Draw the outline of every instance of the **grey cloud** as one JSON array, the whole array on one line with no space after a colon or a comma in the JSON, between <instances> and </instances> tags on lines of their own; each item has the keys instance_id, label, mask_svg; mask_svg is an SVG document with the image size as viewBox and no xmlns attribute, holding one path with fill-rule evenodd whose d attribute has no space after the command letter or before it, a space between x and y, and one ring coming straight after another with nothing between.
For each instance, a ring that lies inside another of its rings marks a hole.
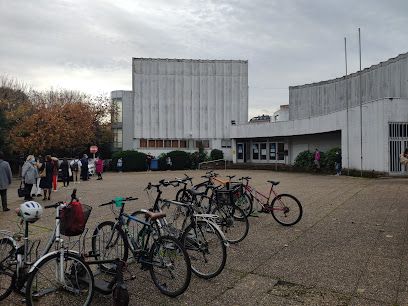
<instances>
[{"instance_id":1,"label":"grey cloud","mask_svg":"<svg viewBox=\"0 0 408 306\"><path fill-rule=\"evenodd\" d=\"M387 1L336 1L318 0L310 1L294 0L290 1L256 0L214 0L134 1L130 0L112 1L17 1L0 0L0 71L21 78L28 78L32 84L39 84L43 87L55 85L47 82L51 79L58 80L62 70L65 78L82 77L81 71L86 70L83 82L89 82L89 87L109 86L104 91L131 88L131 57L197 58L214 59L249 59L249 106L254 111L271 110L288 101L288 86L314 82L342 76L344 71L343 37L348 36L349 54L349 72L356 71L358 67L357 27L362 27L363 57L363 66L366 67L408 51L406 29L408 2L395 0ZM111 86L106 78L111 77Z\"/></svg>"}]
</instances>

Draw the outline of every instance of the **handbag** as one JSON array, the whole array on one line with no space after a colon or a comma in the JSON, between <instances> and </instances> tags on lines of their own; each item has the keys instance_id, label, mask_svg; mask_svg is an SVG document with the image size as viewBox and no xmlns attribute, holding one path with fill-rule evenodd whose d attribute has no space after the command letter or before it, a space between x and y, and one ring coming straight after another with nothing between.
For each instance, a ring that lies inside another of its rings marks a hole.
<instances>
[{"instance_id":1,"label":"handbag","mask_svg":"<svg viewBox=\"0 0 408 306\"><path fill-rule=\"evenodd\" d=\"M45 164L43 170L40 171L39 176L41 178L46 177L46 169Z\"/></svg>"},{"instance_id":2,"label":"handbag","mask_svg":"<svg viewBox=\"0 0 408 306\"><path fill-rule=\"evenodd\" d=\"M25 197L25 189L23 185L23 181L20 182L20 187L18 189L18 197Z\"/></svg>"}]
</instances>

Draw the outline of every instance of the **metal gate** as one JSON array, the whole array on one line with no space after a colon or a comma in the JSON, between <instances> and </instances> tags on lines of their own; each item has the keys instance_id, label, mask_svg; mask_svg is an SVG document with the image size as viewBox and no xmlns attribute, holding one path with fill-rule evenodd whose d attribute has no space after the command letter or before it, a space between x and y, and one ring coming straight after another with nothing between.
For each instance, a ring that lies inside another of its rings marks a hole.
<instances>
[{"instance_id":1,"label":"metal gate","mask_svg":"<svg viewBox=\"0 0 408 306\"><path fill-rule=\"evenodd\" d=\"M394 174L402 174L407 173L408 170L406 166L402 166L400 162L400 155L408 146L408 123L407 122L403 123L389 123L389 158L390 172Z\"/></svg>"}]
</instances>

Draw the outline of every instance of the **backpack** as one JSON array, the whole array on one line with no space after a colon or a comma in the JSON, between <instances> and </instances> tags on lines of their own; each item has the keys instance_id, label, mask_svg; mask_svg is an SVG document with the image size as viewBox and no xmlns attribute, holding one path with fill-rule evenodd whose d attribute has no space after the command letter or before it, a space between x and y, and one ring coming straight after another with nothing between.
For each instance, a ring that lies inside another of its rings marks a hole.
<instances>
[{"instance_id":1,"label":"backpack","mask_svg":"<svg viewBox=\"0 0 408 306\"><path fill-rule=\"evenodd\" d=\"M78 171L79 169L78 164L78 160L77 160L73 163L72 168L73 171Z\"/></svg>"}]
</instances>

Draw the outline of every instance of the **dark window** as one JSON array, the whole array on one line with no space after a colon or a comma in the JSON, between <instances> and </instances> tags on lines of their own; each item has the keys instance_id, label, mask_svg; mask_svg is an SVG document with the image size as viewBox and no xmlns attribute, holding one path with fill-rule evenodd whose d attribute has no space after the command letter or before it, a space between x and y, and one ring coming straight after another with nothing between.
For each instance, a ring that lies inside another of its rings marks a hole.
<instances>
[{"instance_id":1,"label":"dark window","mask_svg":"<svg viewBox=\"0 0 408 306\"><path fill-rule=\"evenodd\" d=\"M147 145L151 148L154 148L155 146L155 140L149 140L149 144Z\"/></svg>"},{"instance_id":2,"label":"dark window","mask_svg":"<svg viewBox=\"0 0 408 306\"><path fill-rule=\"evenodd\" d=\"M185 140L180 140L180 148L186 148L187 146L187 141Z\"/></svg>"},{"instance_id":3,"label":"dark window","mask_svg":"<svg viewBox=\"0 0 408 306\"><path fill-rule=\"evenodd\" d=\"M262 160L266 160L267 158L267 151L266 147L267 149L266 145L268 144L265 143L261 143L260 146L261 151L260 152L260 159Z\"/></svg>"},{"instance_id":4,"label":"dark window","mask_svg":"<svg viewBox=\"0 0 408 306\"><path fill-rule=\"evenodd\" d=\"M259 144L255 143L257 144L252 144L252 159L254 160L258 160L259 158Z\"/></svg>"},{"instance_id":5,"label":"dark window","mask_svg":"<svg viewBox=\"0 0 408 306\"><path fill-rule=\"evenodd\" d=\"M171 140L164 140L164 147L169 148L171 147Z\"/></svg>"},{"instance_id":6,"label":"dark window","mask_svg":"<svg viewBox=\"0 0 408 306\"><path fill-rule=\"evenodd\" d=\"M276 160L276 143L269 143L269 159L272 160Z\"/></svg>"},{"instance_id":7,"label":"dark window","mask_svg":"<svg viewBox=\"0 0 408 306\"><path fill-rule=\"evenodd\" d=\"M171 142L172 144L172 148L178 148L179 146L178 144L178 140L172 140Z\"/></svg>"},{"instance_id":8,"label":"dark window","mask_svg":"<svg viewBox=\"0 0 408 306\"><path fill-rule=\"evenodd\" d=\"M140 147L147 147L147 140L145 139L140 139Z\"/></svg>"},{"instance_id":9,"label":"dark window","mask_svg":"<svg viewBox=\"0 0 408 306\"><path fill-rule=\"evenodd\" d=\"M285 157L284 150L284 143L278 143L278 160L284 160L284 155Z\"/></svg>"},{"instance_id":10,"label":"dark window","mask_svg":"<svg viewBox=\"0 0 408 306\"><path fill-rule=\"evenodd\" d=\"M162 148L163 146L163 140L156 140L156 147L158 148Z\"/></svg>"}]
</instances>

